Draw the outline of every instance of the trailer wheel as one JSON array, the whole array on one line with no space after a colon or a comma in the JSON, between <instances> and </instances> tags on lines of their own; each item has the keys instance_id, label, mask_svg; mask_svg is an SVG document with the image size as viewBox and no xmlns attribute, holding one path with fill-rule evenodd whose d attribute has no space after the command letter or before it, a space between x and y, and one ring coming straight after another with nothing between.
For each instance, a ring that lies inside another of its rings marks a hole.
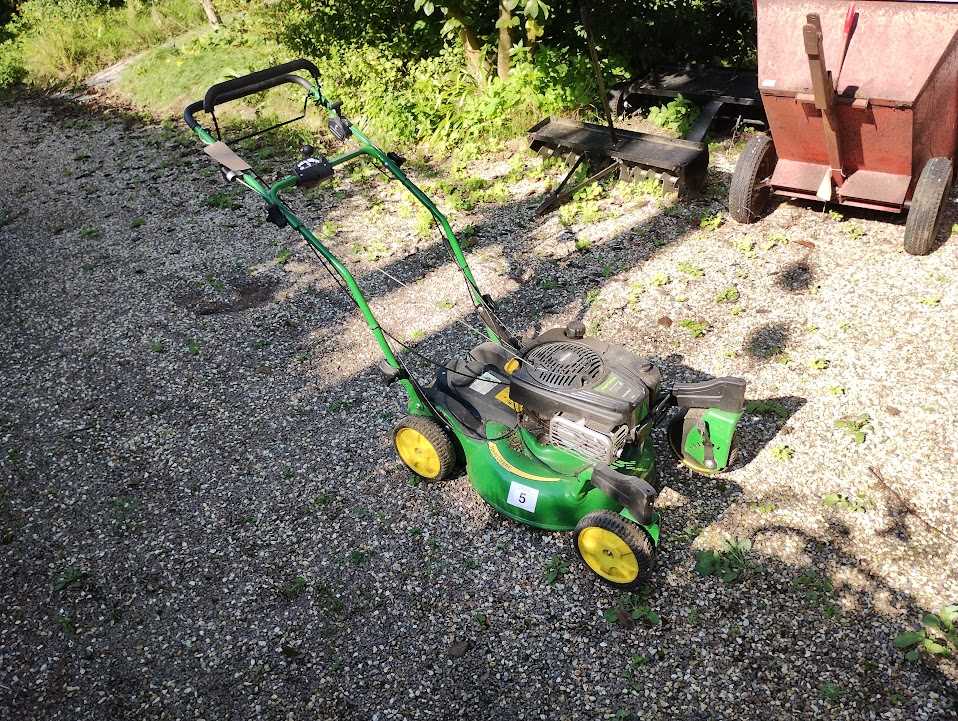
<instances>
[{"instance_id":1,"label":"trailer wheel","mask_svg":"<svg viewBox=\"0 0 958 721\"><path fill-rule=\"evenodd\" d=\"M934 248L940 223L942 205L950 189L953 176L953 165L950 159L943 157L938 157L928 160L919 177L912 199L906 222L904 237L904 249L908 254L921 256L929 254Z\"/></svg>"},{"instance_id":2,"label":"trailer wheel","mask_svg":"<svg viewBox=\"0 0 958 721\"><path fill-rule=\"evenodd\" d=\"M754 222L764 214L772 190L768 183L777 162L777 156L772 139L767 135L762 134L751 138L738 160L732 178L729 194L729 215L738 222L745 224Z\"/></svg>"}]
</instances>

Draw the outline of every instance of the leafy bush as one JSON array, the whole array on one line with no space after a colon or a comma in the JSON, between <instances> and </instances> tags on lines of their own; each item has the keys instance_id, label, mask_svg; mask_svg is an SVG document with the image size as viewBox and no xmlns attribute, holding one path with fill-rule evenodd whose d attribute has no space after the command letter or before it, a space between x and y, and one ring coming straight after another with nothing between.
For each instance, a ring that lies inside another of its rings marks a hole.
<instances>
[{"instance_id":1,"label":"leafy bush","mask_svg":"<svg viewBox=\"0 0 958 721\"><path fill-rule=\"evenodd\" d=\"M650 108L648 116L649 121L656 125L672 132L679 136L685 136L699 114L699 109L695 104L684 98L681 94L667 104Z\"/></svg>"},{"instance_id":2,"label":"leafy bush","mask_svg":"<svg viewBox=\"0 0 958 721\"><path fill-rule=\"evenodd\" d=\"M412 0L282 0L264 11L270 15L274 39L298 54L315 58L324 56L336 45L380 47L397 57L412 58L437 55L443 47L438 26L425 20L415 8Z\"/></svg>"}]
</instances>

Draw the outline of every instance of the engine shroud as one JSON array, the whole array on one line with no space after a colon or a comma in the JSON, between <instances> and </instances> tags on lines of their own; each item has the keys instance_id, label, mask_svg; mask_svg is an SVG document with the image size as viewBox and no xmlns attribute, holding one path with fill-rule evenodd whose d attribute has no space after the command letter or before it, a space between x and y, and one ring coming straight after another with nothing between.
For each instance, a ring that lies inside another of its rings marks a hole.
<instances>
[{"instance_id":1,"label":"engine shroud","mask_svg":"<svg viewBox=\"0 0 958 721\"><path fill-rule=\"evenodd\" d=\"M560 413L567 419L583 421L591 429L610 435L622 425L631 430L643 420L660 387L662 374L648 359L637 356L619 345L594 338L568 338L564 329L556 328L545 332L521 348L521 355L525 360L510 378L510 397L523 406L525 413L532 412L546 420Z\"/></svg>"}]
</instances>

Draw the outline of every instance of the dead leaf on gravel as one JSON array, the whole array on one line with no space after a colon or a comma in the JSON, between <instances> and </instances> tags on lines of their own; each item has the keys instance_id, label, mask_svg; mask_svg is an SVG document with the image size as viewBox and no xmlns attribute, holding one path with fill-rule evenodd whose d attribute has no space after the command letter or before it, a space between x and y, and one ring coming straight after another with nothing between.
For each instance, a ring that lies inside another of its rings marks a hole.
<instances>
[{"instance_id":1,"label":"dead leaf on gravel","mask_svg":"<svg viewBox=\"0 0 958 721\"><path fill-rule=\"evenodd\" d=\"M658 319L658 324L664 327L668 327L672 325L673 321L667 316L663 316Z\"/></svg>"}]
</instances>

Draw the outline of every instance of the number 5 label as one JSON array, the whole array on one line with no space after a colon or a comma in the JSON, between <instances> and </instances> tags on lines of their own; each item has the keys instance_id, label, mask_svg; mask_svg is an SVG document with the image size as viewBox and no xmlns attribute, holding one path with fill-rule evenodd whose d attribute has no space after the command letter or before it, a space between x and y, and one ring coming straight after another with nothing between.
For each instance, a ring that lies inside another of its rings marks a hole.
<instances>
[{"instance_id":1,"label":"number 5 label","mask_svg":"<svg viewBox=\"0 0 958 721\"><path fill-rule=\"evenodd\" d=\"M507 503L531 512L535 512L539 491L535 488L524 485L516 482L511 482L507 498Z\"/></svg>"}]
</instances>

